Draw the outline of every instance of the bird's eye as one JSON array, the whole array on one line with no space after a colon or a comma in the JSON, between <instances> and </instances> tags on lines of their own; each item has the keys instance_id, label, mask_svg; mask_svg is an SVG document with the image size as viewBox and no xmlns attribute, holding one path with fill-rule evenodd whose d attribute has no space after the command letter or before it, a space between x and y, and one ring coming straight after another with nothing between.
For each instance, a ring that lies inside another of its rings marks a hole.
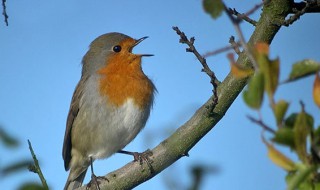
<instances>
[{"instance_id":1,"label":"bird's eye","mask_svg":"<svg viewBox=\"0 0 320 190\"><path fill-rule=\"evenodd\" d=\"M121 51L121 46L119 45L117 45L113 47L113 51L118 53L119 52Z\"/></svg>"}]
</instances>

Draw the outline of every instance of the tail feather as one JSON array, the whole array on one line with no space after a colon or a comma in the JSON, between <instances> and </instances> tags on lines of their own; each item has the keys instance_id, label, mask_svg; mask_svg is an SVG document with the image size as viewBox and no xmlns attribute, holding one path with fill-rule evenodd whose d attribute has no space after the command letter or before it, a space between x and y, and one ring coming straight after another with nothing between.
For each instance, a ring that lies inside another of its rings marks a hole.
<instances>
[{"instance_id":1,"label":"tail feather","mask_svg":"<svg viewBox=\"0 0 320 190\"><path fill-rule=\"evenodd\" d=\"M87 170L87 169L85 170L75 179L74 180L70 179L72 172L72 170L70 171L69 176L65 185L64 190L74 190L82 186L83 181L85 177Z\"/></svg>"}]
</instances>

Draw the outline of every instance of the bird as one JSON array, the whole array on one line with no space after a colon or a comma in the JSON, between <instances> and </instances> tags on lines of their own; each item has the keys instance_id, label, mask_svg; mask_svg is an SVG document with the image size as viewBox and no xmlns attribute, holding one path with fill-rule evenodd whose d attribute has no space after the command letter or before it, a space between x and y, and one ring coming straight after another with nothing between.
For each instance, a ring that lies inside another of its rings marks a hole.
<instances>
[{"instance_id":1,"label":"bird","mask_svg":"<svg viewBox=\"0 0 320 190\"><path fill-rule=\"evenodd\" d=\"M124 147L134 139L137 135L145 126L151 111L156 91L156 87L143 71L141 63L142 57L154 56L151 54L136 54L132 52L134 47L147 38L147 37L136 39L121 33L113 32L101 35L91 42L89 49L82 59L82 71L80 80L77 85L73 94L67 119L62 153L64 161L64 166L66 171L70 170L69 175L64 190L76 189L82 185L87 170L94 160L107 158L117 152L121 152ZM121 153L128 153L126 150Z\"/></svg>"}]
</instances>

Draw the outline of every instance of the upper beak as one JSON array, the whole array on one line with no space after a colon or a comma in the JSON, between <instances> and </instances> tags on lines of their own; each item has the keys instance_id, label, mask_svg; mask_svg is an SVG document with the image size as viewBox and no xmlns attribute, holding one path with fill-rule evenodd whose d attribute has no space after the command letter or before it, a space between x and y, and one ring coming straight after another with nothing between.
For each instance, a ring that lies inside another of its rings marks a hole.
<instances>
[{"instance_id":1,"label":"upper beak","mask_svg":"<svg viewBox=\"0 0 320 190\"><path fill-rule=\"evenodd\" d=\"M149 37L147 36L141 38L136 40L134 44L131 48L131 50L141 42ZM155 56L152 54L139 54L137 55L144 56Z\"/></svg>"}]
</instances>

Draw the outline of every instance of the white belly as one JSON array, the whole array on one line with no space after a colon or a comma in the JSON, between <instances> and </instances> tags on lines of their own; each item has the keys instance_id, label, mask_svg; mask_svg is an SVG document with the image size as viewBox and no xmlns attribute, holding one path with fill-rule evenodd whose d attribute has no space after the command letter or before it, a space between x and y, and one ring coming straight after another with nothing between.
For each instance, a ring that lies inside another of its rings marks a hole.
<instances>
[{"instance_id":1,"label":"white belly","mask_svg":"<svg viewBox=\"0 0 320 190\"><path fill-rule=\"evenodd\" d=\"M101 141L97 141L97 146L98 150L89 152L89 156L96 158L102 158L107 157L119 150L123 148L135 138L136 136L145 125L147 118L146 114L143 113L134 103L133 99L128 99L124 104L124 105L117 109L114 109L111 114L108 114L100 118L101 124L98 124L96 131L102 137Z\"/></svg>"},{"instance_id":2,"label":"white belly","mask_svg":"<svg viewBox=\"0 0 320 190\"><path fill-rule=\"evenodd\" d=\"M81 142L77 141L77 143L72 144L72 150L94 159L99 159L108 157L119 150L123 148L135 138L136 136L145 125L150 112L150 107L142 110L134 103L134 100L129 98L122 106L116 107L107 103L105 98L101 98L98 93L91 93L83 96L79 112L74 122L72 130L72 139L76 136L81 136ZM93 84L90 88L94 88Z\"/></svg>"}]
</instances>

